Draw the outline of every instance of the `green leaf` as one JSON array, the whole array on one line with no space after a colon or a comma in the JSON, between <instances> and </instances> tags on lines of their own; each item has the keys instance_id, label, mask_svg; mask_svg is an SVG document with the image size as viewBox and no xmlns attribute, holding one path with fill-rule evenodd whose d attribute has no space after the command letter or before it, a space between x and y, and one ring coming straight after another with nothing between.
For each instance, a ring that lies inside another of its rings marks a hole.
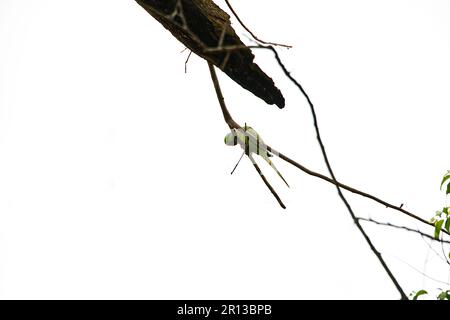
<instances>
[{"instance_id":1,"label":"green leaf","mask_svg":"<svg viewBox=\"0 0 450 320\"><path fill-rule=\"evenodd\" d=\"M450 182L447 186L446 195L450 194Z\"/></svg>"},{"instance_id":2,"label":"green leaf","mask_svg":"<svg viewBox=\"0 0 450 320\"><path fill-rule=\"evenodd\" d=\"M437 298L439 300L444 300L449 298L447 298L448 294L448 291L444 291L440 293Z\"/></svg>"},{"instance_id":3,"label":"green leaf","mask_svg":"<svg viewBox=\"0 0 450 320\"><path fill-rule=\"evenodd\" d=\"M450 179L450 169L444 176L440 186L441 190L442 188L448 179L449 181Z\"/></svg>"},{"instance_id":4,"label":"green leaf","mask_svg":"<svg viewBox=\"0 0 450 320\"><path fill-rule=\"evenodd\" d=\"M448 210L449 208L448 207L444 207L442 211L443 212L448 215L449 214Z\"/></svg>"},{"instance_id":5,"label":"green leaf","mask_svg":"<svg viewBox=\"0 0 450 320\"><path fill-rule=\"evenodd\" d=\"M450 232L450 217L448 217L445 223L445 230L448 232Z\"/></svg>"},{"instance_id":6,"label":"green leaf","mask_svg":"<svg viewBox=\"0 0 450 320\"><path fill-rule=\"evenodd\" d=\"M435 223L435 231L434 235L435 239L439 239L439 237L443 223L444 223L444 220L440 220L436 222Z\"/></svg>"},{"instance_id":7,"label":"green leaf","mask_svg":"<svg viewBox=\"0 0 450 320\"><path fill-rule=\"evenodd\" d=\"M428 294L429 293L425 290L420 290L414 294L413 299L413 300L417 300L419 296L420 297L422 295Z\"/></svg>"}]
</instances>

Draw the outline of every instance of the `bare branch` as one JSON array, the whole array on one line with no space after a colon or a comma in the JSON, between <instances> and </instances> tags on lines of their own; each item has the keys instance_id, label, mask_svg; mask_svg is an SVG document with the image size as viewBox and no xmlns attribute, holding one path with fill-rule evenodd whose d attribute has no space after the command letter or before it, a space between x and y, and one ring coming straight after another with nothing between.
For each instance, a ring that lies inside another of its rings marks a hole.
<instances>
[{"instance_id":1,"label":"bare branch","mask_svg":"<svg viewBox=\"0 0 450 320\"><path fill-rule=\"evenodd\" d=\"M381 204L386 207L400 212L422 223L434 228L434 224L426 220L411 212L404 209L400 206L397 206L381 199L373 195L349 186L343 183L335 181L324 175L316 172L307 168L299 163L291 159L285 155L278 152L278 156L282 159L301 170L309 175L319 178L335 185L338 184L341 188L369 199ZM443 229L442 232L450 235L447 231Z\"/></svg>"},{"instance_id":2,"label":"bare branch","mask_svg":"<svg viewBox=\"0 0 450 320\"><path fill-rule=\"evenodd\" d=\"M398 211L414 219L430 226L434 228L434 224L407 210L403 209L403 205L398 206L388 202L380 198L368 193L349 186L338 181L336 181L324 175L311 170L297 162L291 159L287 156L271 148L276 154L280 158L301 170L309 175L316 177L340 187L346 190L377 202L388 208ZM290 74L277 52L273 47L257 45L258 46L249 46L250 48L257 49L264 49L271 50L274 54L277 62L282 69L286 76L295 81L296 85L300 86L302 93L304 92L303 88L299 84ZM211 48L206 50L214 51L241 50L241 46L228 46L230 47L216 48ZM445 229L441 231L449 235L450 235ZM310 102L309 96L307 99Z\"/></svg>"},{"instance_id":3,"label":"bare branch","mask_svg":"<svg viewBox=\"0 0 450 320\"><path fill-rule=\"evenodd\" d=\"M176 38L196 54L217 66L233 80L241 86L269 104L276 104L279 108L283 108L285 104L284 97L273 81L254 61L254 55L250 49L232 52L206 52L206 48L221 46L240 45L245 46L230 24L230 16L220 8L211 0L135 0L143 8L167 29Z\"/></svg>"},{"instance_id":4,"label":"bare branch","mask_svg":"<svg viewBox=\"0 0 450 320\"><path fill-rule=\"evenodd\" d=\"M227 123L230 129L242 129L242 128L239 124L235 122L228 110L226 106L225 102L216 73L214 67L213 63L208 62L210 73L214 86L219 103L222 111L225 122Z\"/></svg>"},{"instance_id":5,"label":"bare branch","mask_svg":"<svg viewBox=\"0 0 450 320\"><path fill-rule=\"evenodd\" d=\"M421 231L417 229L414 229L404 226L395 225L390 223L377 221L372 219L362 218L364 217L357 217L357 220L373 223L377 225L390 227L403 230L421 235L421 236L432 240L437 242L442 243L450 244L450 241L446 240L442 238L441 239L437 239L432 236Z\"/></svg>"},{"instance_id":6,"label":"bare branch","mask_svg":"<svg viewBox=\"0 0 450 320\"><path fill-rule=\"evenodd\" d=\"M192 52L193 51L190 51L185 62L185 73L187 73L187 65L190 59Z\"/></svg>"},{"instance_id":7,"label":"bare branch","mask_svg":"<svg viewBox=\"0 0 450 320\"><path fill-rule=\"evenodd\" d=\"M282 69L285 75L299 90L306 99L311 111L316 135L323 157L331 178L311 170L282 154L267 146L267 148L282 159L306 173L335 185L339 196L343 202L358 229L381 264L400 294L402 299L408 299L406 295L384 260L382 256L376 249L360 223L361 218L356 217L349 203L342 192L341 188L372 200L392 209L396 210L416 220L433 227L433 224L406 210L402 206L396 206L372 195L346 185L337 180L332 168L322 139L314 106L310 98L300 83L292 76L283 63L278 53L272 45L280 45L275 43L265 42L257 38L242 21L227 0L226 3L239 22L253 37L257 41L262 44L254 46L246 46L241 42L227 22L229 16L222 19L225 24L220 24L220 31L218 25L213 23L214 32L210 33L214 39L213 43L201 33L201 22L197 21L195 33L189 28L191 21L183 11L183 4L193 3L197 6L201 3L212 5L212 0L196 0L192 2L177 0L177 4L171 14L155 12L155 6L161 6L163 2L156 2L152 0L135 0L140 4L190 49L208 61L211 76L219 103L221 107L224 118L230 129L242 129L233 119L227 109L213 65L218 66L231 77L247 89L246 85L236 80L236 76L243 76L247 82L254 84L254 80L250 79L247 68L256 64L240 63L244 61L253 61L252 48L271 50L274 54L277 62ZM274 90L274 96L269 97L262 93L265 85L251 91L269 103L277 103L279 107L284 106L284 99L274 86L271 78L263 80ZM254 164L256 169L269 189L284 209L284 204L262 174L258 166ZM235 59L238 53L250 54L252 59ZM201 15L202 19L209 19L208 14ZM226 33L228 29L232 30L231 36ZM181 24L176 21L176 17L181 20ZM450 234L445 229L443 233ZM215 5L214 10L218 11ZM173 3L173 0L167 2Z\"/></svg>"},{"instance_id":8,"label":"bare branch","mask_svg":"<svg viewBox=\"0 0 450 320\"><path fill-rule=\"evenodd\" d=\"M372 251L377 258L395 286L400 294L402 300L409 300L403 289L400 285L381 255L374 246L370 238L357 219L352 208L342 192L331 166L321 135L315 108L309 96L301 85L287 70L279 57L277 51L271 46L267 46L275 53L276 59L286 76L299 90L306 99L308 103L313 118L313 122L316 133L316 137L322 153L322 155L330 175L336 187L338 194L348 211L351 217ZM238 16L233 9L233 13L237 18ZM227 4L231 7L228 1Z\"/></svg>"},{"instance_id":9,"label":"bare branch","mask_svg":"<svg viewBox=\"0 0 450 320\"><path fill-rule=\"evenodd\" d=\"M421 271L409 263L395 256L390 255L394 258L406 265L413 270L425 277L431 280L442 284L449 285L450 285L450 283L436 279Z\"/></svg>"},{"instance_id":10,"label":"bare branch","mask_svg":"<svg viewBox=\"0 0 450 320\"><path fill-rule=\"evenodd\" d=\"M286 207L274 189L270 184L263 174L253 157L249 154L248 156L252 162L256 170L259 174L262 179L266 185L278 202L283 209L286 209Z\"/></svg>"},{"instance_id":11,"label":"bare branch","mask_svg":"<svg viewBox=\"0 0 450 320\"><path fill-rule=\"evenodd\" d=\"M232 6L228 0L225 0L226 4L237 20L246 31L258 42L265 45L270 45L283 47L288 48L292 48L292 46L288 45L281 44L272 42L268 42L264 41L259 38L252 32L250 28L248 28L240 18L238 14L237 14Z\"/></svg>"}]
</instances>

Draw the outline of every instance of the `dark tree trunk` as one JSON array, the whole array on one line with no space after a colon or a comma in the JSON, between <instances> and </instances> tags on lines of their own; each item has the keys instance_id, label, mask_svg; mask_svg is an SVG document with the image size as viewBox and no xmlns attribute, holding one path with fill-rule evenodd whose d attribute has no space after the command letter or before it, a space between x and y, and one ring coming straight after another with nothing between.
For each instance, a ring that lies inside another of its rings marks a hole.
<instances>
[{"instance_id":1,"label":"dark tree trunk","mask_svg":"<svg viewBox=\"0 0 450 320\"><path fill-rule=\"evenodd\" d=\"M181 0L182 13L175 14L178 0L136 0L140 5L167 29L190 50L209 61L218 67L236 82L269 104L276 104L279 108L283 108L285 103L283 95L275 85L272 79L264 73L254 61L254 56L249 48L225 52L209 52L205 49L216 48L219 44L224 28L227 28L221 45L226 46L245 46L230 25L230 17L211 0Z\"/></svg>"}]
</instances>

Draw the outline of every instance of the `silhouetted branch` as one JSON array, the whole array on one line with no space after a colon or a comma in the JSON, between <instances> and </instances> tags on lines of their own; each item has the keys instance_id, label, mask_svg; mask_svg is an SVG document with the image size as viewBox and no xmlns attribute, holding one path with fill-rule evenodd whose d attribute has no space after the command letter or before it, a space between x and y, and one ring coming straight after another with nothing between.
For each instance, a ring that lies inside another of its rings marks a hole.
<instances>
[{"instance_id":1,"label":"silhouetted branch","mask_svg":"<svg viewBox=\"0 0 450 320\"><path fill-rule=\"evenodd\" d=\"M421 231L417 229L414 229L404 226L395 225L387 222L382 222L371 219L369 219L361 217L357 217L357 220L373 223L377 225L390 227L415 233L420 235L424 237L440 243L443 243L450 244L450 241L446 240L442 238L441 239L437 239L432 236Z\"/></svg>"},{"instance_id":2,"label":"silhouetted branch","mask_svg":"<svg viewBox=\"0 0 450 320\"><path fill-rule=\"evenodd\" d=\"M407 295L406 295L393 274L388 267L380 253L376 249L369 237L356 218L349 204L345 198L340 190L339 183L335 179L333 174L333 180L329 179L336 185L339 195L344 202L352 217L358 229L359 229L369 246L380 262L393 283L401 295L401 299L408 299ZM220 104L225 121L231 129L235 128L236 129L241 128L232 118L225 104L224 100L217 77L214 70L214 66L210 63L208 63L211 75L214 85L219 103ZM256 165L255 168L258 172L266 185L272 193L283 208L286 208L275 191L269 183L261 173L261 171ZM277 152L272 152L278 155L282 159L287 160L285 159L290 159ZM267 151L275 151L271 147L267 146ZM254 161L251 162L255 165Z\"/></svg>"},{"instance_id":3,"label":"silhouetted branch","mask_svg":"<svg viewBox=\"0 0 450 320\"><path fill-rule=\"evenodd\" d=\"M220 46L244 45L230 24L230 16L210 0L137 0L135 1L167 29L176 38L193 52L217 66L233 80L241 86L269 104L276 104L279 108L283 108L285 104L284 98L281 92L275 85L273 81L254 61L254 56L250 48L232 52L209 52L204 49Z\"/></svg>"},{"instance_id":4,"label":"silhouetted branch","mask_svg":"<svg viewBox=\"0 0 450 320\"><path fill-rule=\"evenodd\" d=\"M388 202L380 198L368 193L349 186L326 176L309 169L306 167L278 151L277 150L277 155L282 159L301 170L309 175L316 177L340 187L341 188L377 202L388 208L398 211L414 219L430 226L434 228L434 224L401 207ZM269 46L255 45L257 46L249 46L250 48L271 50L273 52L277 62L282 69L285 75L292 81L292 79L303 95L304 91L300 84L292 77L286 67L283 63L277 51L273 47ZM206 50L213 51L241 50L241 46L231 46L233 47L215 48L211 48ZM449 235L450 235L445 229L441 231ZM310 99L307 96L308 103L312 104Z\"/></svg>"},{"instance_id":5,"label":"silhouetted branch","mask_svg":"<svg viewBox=\"0 0 450 320\"><path fill-rule=\"evenodd\" d=\"M235 17L244 29L258 42L265 45L271 45L283 47L288 48L292 48L292 46L288 45L281 44L272 42L267 42L259 38L252 32L250 28L248 28L240 18L228 0L225 0L226 3L228 7L231 11Z\"/></svg>"},{"instance_id":6,"label":"silhouetted branch","mask_svg":"<svg viewBox=\"0 0 450 320\"><path fill-rule=\"evenodd\" d=\"M342 192L334 173L327 154L321 135L315 108L309 96L301 85L287 70L276 51L272 46L267 46L274 52L278 63L286 76L300 91L306 99L310 109L313 118L313 122L316 133L316 137L320 147L322 154L324 160L330 175L336 187L338 194L348 211L355 224L368 244L370 248L381 264L400 294L402 300L409 300L406 294L396 278L393 274L381 255L374 246L370 238L361 225L359 221L356 217L350 204ZM232 10L237 19L241 21L235 11ZM228 1L227 4L231 7Z\"/></svg>"},{"instance_id":7,"label":"silhouetted branch","mask_svg":"<svg viewBox=\"0 0 450 320\"><path fill-rule=\"evenodd\" d=\"M249 90L269 103L275 103L280 107L284 106L284 99L278 89L274 86L273 81L262 72L253 61L252 48L272 50L277 62L288 79L293 83L306 99L311 111L316 135L323 157L331 178L311 170L282 154L267 146L267 150L271 151L282 159L306 173L335 185L339 196L357 227L404 300L408 298L385 262L382 255L378 252L360 223L363 219L356 216L341 189L343 189L367 198L400 212L416 220L433 227L432 223L404 209L400 206L396 206L370 194L344 184L337 180L330 163L321 135L315 108L310 98L302 86L291 74L287 69L273 46L278 44L263 41L257 38L245 25L227 0L225 0L231 11L242 26L253 36L256 41L266 45L247 46L243 44L230 26L229 17L210 0L168 0L164 2L153 0L137 0L145 9L169 30L176 37L194 52L208 61L210 72L217 96L224 118L230 129L242 129L233 119L227 109L213 65L217 66L245 88ZM282 206L284 206L276 193L261 173L259 167L255 166L266 185ZM188 7L188 11L183 11L184 7ZM443 233L449 234L446 230L442 230ZM166 9L172 5L172 10ZM250 77L257 74L259 77ZM213 14L207 10L212 10ZM395 226L402 229L406 228Z\"/></svg>"},{"instance_id":8,"label":"silhouetted branch","mask_svg":"<svg viewBox=\"0 0 450 320\"><path fill-rule=\"evenodd\" d=\"M230 129L242 129L242 127L236 122L234 120L228 110L226 106L224 98L221 89L214 67L209 61L208 63L209 69L212 80L220 106L222 111L225 122L227 123Z\"/></svg>"}]
</instances>

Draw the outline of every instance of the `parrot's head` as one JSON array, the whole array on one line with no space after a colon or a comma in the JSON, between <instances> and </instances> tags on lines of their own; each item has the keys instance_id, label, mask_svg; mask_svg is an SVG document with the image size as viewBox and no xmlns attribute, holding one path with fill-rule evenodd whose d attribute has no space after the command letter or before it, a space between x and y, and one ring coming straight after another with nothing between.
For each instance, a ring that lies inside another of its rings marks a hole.
<instances>
[{"instance_id":1,"label":"parrot's head","mask_svg":"<svg viewBox=\"0 0 450 320\"><path fill-rule=\"evenodd\" d=\"M224 139L225 144L229 146L233 146L237 145L237 137L235 129L232 129L231 132L226 135Z\"/></svg>"}]
</instances>

